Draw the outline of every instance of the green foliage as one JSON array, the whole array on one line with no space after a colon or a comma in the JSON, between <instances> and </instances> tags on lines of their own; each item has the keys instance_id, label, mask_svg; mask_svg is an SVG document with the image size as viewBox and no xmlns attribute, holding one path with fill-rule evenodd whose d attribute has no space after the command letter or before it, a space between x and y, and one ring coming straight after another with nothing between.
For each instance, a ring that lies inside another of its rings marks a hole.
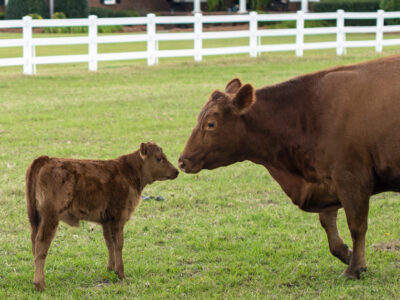
<instances>
[{"instance_id":1,"label":"green foliage","mask_svg":"<svg viewBox=\"0 0 400 300\"><path fill-rule=\"evenodd\" d=\"M315 12L334 12L340 9L350 12L376 12L379 8L379 0L321 0L321 2L316 2L312 5Z\"/></svg>"},{"instance_id":2,"label":"green foliage","mask_svg":"<svg viewBox=\"0 0 400 300\"><path fill-rule=\"evenodd\" d=\"M386 11L400 11L400 0L381 0L380 3L380 8Z\"/></svg>"},{"instance_id":3,"label":"green foliage","mask_svg":"<svg viewBox=\"0 0 400 300\"><path fill-rule=\"evenodd\" d=\"M207 0L207 7L208 11L219 11L225 8L225 5L223 0Z\"/></svg>"},{"instance_id":4,"label":"green foliage","mask_svg":"<svg viewBox=\"0 0 400 300\"><path fill-rule=\"evenodd\" d=\"M88 17L89 10L88 1L89 0L65 0L61 1L55 1L55 10L60 12L64 12L68 19L69 18L84 18Z\"/></svg>"},{"instance_id":5,"label":"green foliage","mask_svg":"<svg viewBox=\"0 0 400 300\"><path fill-rule=\"evenodd\" d=\"M5 16L5 13L4 12L0 12L0 20L4 20Z\"/></svg>"},{"instance_id":6,"label":"green foliage","mask_svg":"<svg viewBox=\"0 0 400 300\"><path fill-rule=\"evenodd\" d=\"M54 19L66 19L66 14L63 12L55 12L52 17Z\"/></svg>"},{"instance_id":7,"label":"green foliage","mask_svg":"<svg viewBox=\"0 0 400 300\"><path fill-rule=\"evenodd\" d=\"M271 1L272 0L249 0L247 1L250 9L254 10L258 10L262 11L267 10L269 5Z\"/></svg>"},{"instance_id":8,"label":"green foliage","mask_svg":"<svg viewBox=\"0 0 400 300\"><path fill-rule=\"evenodd\" d=\"M320 2L316 2L312 5L315 12L335 12L340 9L344 10L346 12L376 12L379 8L379 0L323 0ZM372 26L376 24L376 20L346 20L345 23L346 26Z\"/></svg>"},{"instance_id":9,"label":"green foliage","mask_svg":"<svg viewBox=\"0 0 400 300\"><path fill-rule=\"evenodd\" d=\"M109 8L95 7L90 7L89 12L90 15L95 15L100 18L104 18L123 17L136 17L141 16L139 12L133 10L129 10L115 11Z\"/></svg>"},{"instance_id":10,"label":"green foliage","mask_svg":"<svg viewBox=\"0 0 400 300\"><path fill-rule=\"evenodd\" d=\"M8 19L20 19L24 16L31 14L37 14L44 17L48 17L48 10L46 0L9 0L9 1L6 7L5 18Z\"/></svg>"},{"instance_id":11,"label":"green foliage","mask_svg":"<svg viewBox=\"0 0 400 300\"><path fill-rule=\"evenodd\" d=\"M43 19L41 15L34 13L29 14L27 15L29 16L33 19Z\"/></svg>"},{"instance_id":12,"label":"green foliage","mask_svg":"<svg viewBox=\"0 0 400 300\"><path fill-rule=\"evenodd\" d=\"M400 0L381 0L380 3L380 8L386 11L400 11ZM400 21L397 17L397 19L387 19L386 18L385 23L391 25L395 25L400 24Z\"/></svg>"},{"instance_id":13,"label":"green foliage","mask_svg":"<svg viewBox=\"0 0 400 300\"><path fill-rule=\"evenodd\" d=\"M47 27L43 28L43 33L55 33L60 34L75 33L73 34L80 33L87 33L89 29L85 26L72 26L70 27ZM123 26L119 25L114 25L110 26L98 26L98 33L107 33L122 32L123 30Z\"/></svg>"}]
</instances>

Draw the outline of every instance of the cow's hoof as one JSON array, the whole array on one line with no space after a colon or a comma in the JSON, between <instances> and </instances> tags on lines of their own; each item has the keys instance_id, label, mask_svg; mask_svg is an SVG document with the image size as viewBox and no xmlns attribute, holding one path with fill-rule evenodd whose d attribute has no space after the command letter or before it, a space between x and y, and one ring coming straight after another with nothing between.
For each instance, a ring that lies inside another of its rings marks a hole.
<instances>
[{"instance_id":1,"label":"cow's hoof","mask_svg":"<svg viewBox=\"0 0 400 300\"><path fill-rule=\"evenodd\" d=\"M38 282L34 282L34 284L35 290L40 291L41 291L41 292L45 290L45 284L43 283Z\"/></svg>"},{"instance_id":2,"label":"cow's hoof","mask_svg":"<svg viewBox=\"0 0 400 300\"><path fill-rule=\"evenodd\" d=\"M343 246L345 249L346 253L343 258L344 259L341 259L343 263L347 264L348 265L349 265L352 257L353 251L351 249L350 250L346 244L343 244Z\"/></svg>"},{"instance_id":3,"label":"cow's hoof","mask_svg":"<svg viewBox=\"0 0 400 300\"><path fill-rule=\"evenodd\" d=\"M118 278L122 280L123 279L125 279L125 274L122 272L116 272L118 271L115 272L118 277Z\"/></svg>"},{"instance_id":4,"label":"cow's hoof","mask_svg":"<svg viewBox=\"0 0 400 300\"><path fill-rule=\"evenodd\" d=\"M336 250L335 249L331 250L331 252L334 256L338 258L344 263L348 265L349 265L352 257L353 252L352 251L346 244L342 244L340 247L340 249Z\"/></svg>"},{"instance_id":5,"label":"cow's hoof","mask_svg":"<svg viewBox=\"0 0 400 300\"><path fill-rule=\"evenodd\" d=\"M347 268L340 276L340 278L353 279L359 279L361 278L361 274L367 271L367 268L365 267L361 267L354 272L350 271Z\"/></svg>"}]
</instances>

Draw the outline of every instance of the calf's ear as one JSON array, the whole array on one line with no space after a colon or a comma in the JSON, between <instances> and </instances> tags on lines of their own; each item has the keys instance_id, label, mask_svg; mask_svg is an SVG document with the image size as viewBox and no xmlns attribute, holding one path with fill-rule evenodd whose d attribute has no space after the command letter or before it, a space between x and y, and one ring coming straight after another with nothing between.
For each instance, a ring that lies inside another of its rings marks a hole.
<instances>
[{"instance_id":1,"label":"calf's ear","mask_svg":"<svg viewBox=\"0 0 400 300\"><path fill-rule=\"evenodd\" d=\"M147 145L145 143L141 143L140 148L140 152L139 150L140 156L143 159L145 159L148 153Z\"/></svg>"},{"instance_id":2,"label":"calf's ear","mask_svg":"<svg viewBox=\"0 0 400 300\"><path fill-rule=\"evenodd\" d=\"M232 100L232 103L235 111L239 114L243 114L251 107L255 100L255 92L253 86L250 84L244 84L239 90Z\"/></svg>"},{"instance_id":3,"label":"calf's ear","mask_svg":"<svg viewBox=\"0 0 400 300\"><path fill-rule=\"evenodd\" d=\"M227 93L231 93L233 94L237 92L242 85L242 83L240 79L239 78L235 78L228 82L227 86L226 84L225 92Z\"/></svg>"}]
</instances>

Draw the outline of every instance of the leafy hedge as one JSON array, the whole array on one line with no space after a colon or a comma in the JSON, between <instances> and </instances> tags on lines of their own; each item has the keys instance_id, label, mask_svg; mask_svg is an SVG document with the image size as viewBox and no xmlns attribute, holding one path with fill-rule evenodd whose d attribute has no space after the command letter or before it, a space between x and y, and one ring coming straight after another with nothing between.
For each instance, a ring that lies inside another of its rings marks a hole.
<instances>
[{"instance_id":1,"label":"leafy hedge","mask_svg":"<svg viewBox=\"0 0 400 300\"><path fill-rule=\"evenodd\" d=\"M66 18L87 18L89 14L89 11L88 0L64 0L60 1L55 1L55 11L62 12L68 17Z\"/></svg>"},{"instance_id":2,"label":"leafy hedge","mask_svg":"<svg viewBox=\"0 0 400 300\"><path fill-rule=\"evenodd\" d=\"M314 12L335 12L340 9L344 10L346 12L376 12L380 7L380 0L323 0L320 2L314 3L313 8ZM372 26L376 24L376 20L346 20L345 23L346 26Z\"/></svg>"},{"instance_id":3,"label":"leafy hedge","mask_svg":"<svg viewBox=\"0 0 400 300\"><path fill-rule=\"evenodd\" d=\"M380 3L381 10L382 9L386 11L400 11L400 0L381 0ZM391 25L396 25L400 24L400 20L398 19L389 19L385 20L385 23Z\"/></svg>"},{"instance_id":4,"label":"leafy hedge","mask_svg":"<svg viewBox=\"0 0 400 300\"><path fill-rule=\"evenodd\" d=\"M115 11L109 8L94 7L90 7L89 11L90 15L95 15L100 18L104 18L121 17L136 17L141 16L139 12L133 10Z\"/></svg>"},{"instance_id":5,"label":"leafy hedge","mask_svg":"<svg viewBox=\"0 0 400 300\"><path fill-rule=\"evenodd\" d=\"M46 0L9 0L9 1L6 7L5 18L8 19L20 19L25 16L29 14L36 14L42 17L48 17L48 10Z\"/></svg>"},{"instance_id":6,"label":"leafy hedge","mask_svg":"<svg viewBox=\"0 0 400 300\"><path fill-rule=\"evenodd\" d=\"M313 10L316 12L334 12L339 9L343 9L344 11L353 12L376 12L380 7L380 0L322 0L321 2L317 2L313 4Z\"/></svg>"}]
</instances>

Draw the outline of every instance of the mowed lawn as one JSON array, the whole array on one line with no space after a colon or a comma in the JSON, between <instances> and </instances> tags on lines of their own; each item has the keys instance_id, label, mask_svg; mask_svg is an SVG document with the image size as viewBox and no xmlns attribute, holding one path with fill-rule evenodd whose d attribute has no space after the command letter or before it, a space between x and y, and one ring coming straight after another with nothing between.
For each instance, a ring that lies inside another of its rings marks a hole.
<instances>
[{"instance_id":1,"label":"mowed lawn","mask_svg":"<svg viewBox=\"0 0 400 300\"><path fill-rule=\"evenodd\" d=\"M393 47L378 56L373 49L349 50L346 56L336 57L334 50L308 52L300 59L292 53L264 54L255 60L245 55L206 58L200 63L194 63L192 58L162 60L158 66L148 67L144 61L100 63L98 73L87 72L87 64L38 66L38 76L23 76L21 68L0 68L0 299L55 299L98 299L193 299L394 299L400 297L400 199L397 193L387 193L372 197L366 248L368 271L360 281L349 281L338 277L346 266L329 253L327 239L316 214L305 213L295 207L263 167L247 162L193 175L181 173L175 181L157 182L143 190L145 196L163 196L164 201L143 201L125 228L124 256L126 279L120 282L113 273L106 271L107 253L100 226L82 222L80 228L73 228L61 223L48 255L45 271L47 289L43 294L33 290L33 262L30 239L30 228L26 214L24 190L25 171L31 161L39 155L80 158L110 159L136 150L142 141L156 141L175 165L203 105L214 89L224 89L226 83L235 76L258 87L279 82L300 74L342 64L348 64L397 53L399 48ZM339 216L339 228L346 242L351 246L351 240L342 210ZM382 250L387 245L397 243L397 250ZM11 57L13 53L4 53L3 57Z\"/></svg>"}]
</instances>

